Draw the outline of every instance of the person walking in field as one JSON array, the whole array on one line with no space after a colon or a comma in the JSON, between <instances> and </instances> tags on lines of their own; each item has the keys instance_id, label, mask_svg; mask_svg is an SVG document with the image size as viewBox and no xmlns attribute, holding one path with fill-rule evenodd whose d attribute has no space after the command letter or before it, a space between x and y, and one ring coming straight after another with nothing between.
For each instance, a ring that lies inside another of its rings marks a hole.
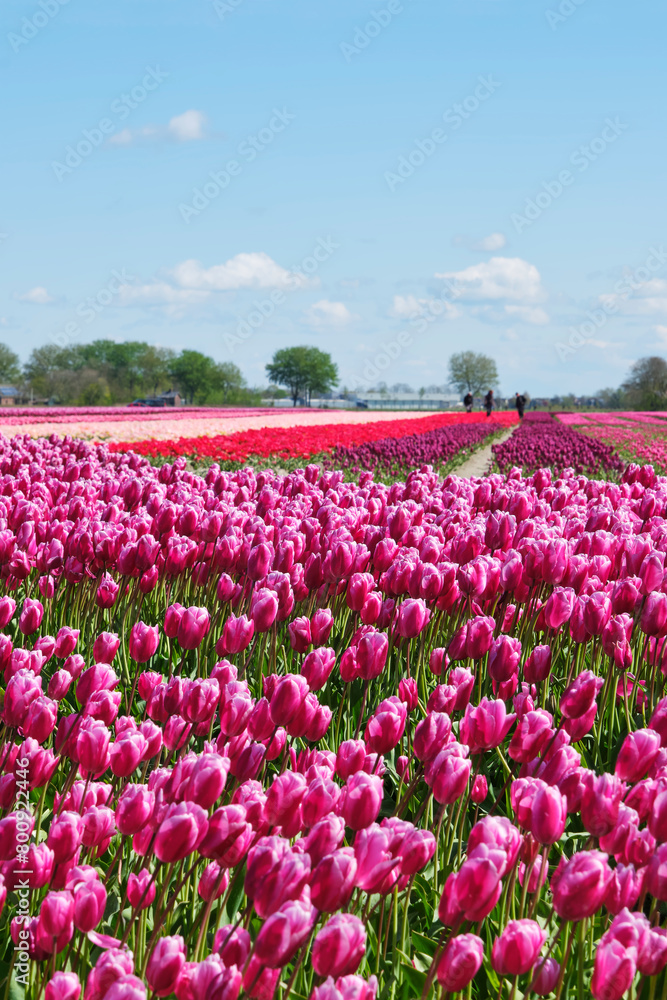
<instances>
[{"instance_id":1,"label":"person walking in field","mask_svg":"<svg viewBox=\"0 0 667 1000\"><path fill-rule=\"evenodd\" d=\"M464 396L463 401L467 412L471 414L474 401L473 395L469 392Z\"/></svg>"},{"instance_id":2,"label":"person walking in field","mask_svg":"<svg viewBox=\"0 0 667 1000\"><path fill-rule=\"evenodd\" d=\"M515 394L515 404L518 414L520 420L523 419L526 404L526 400L525 396L517 392Z\"/></svg>"},{"instance_id":3,"label":"person walking in field","mask_svg":"<svg viewBox=\"0 0 667 1000\"><path fill-rule=\"evenodd\" d=\"M484 398L487 419L491 416L495 403L493 390L490 388Z\"/></svg>"}]
</instances>

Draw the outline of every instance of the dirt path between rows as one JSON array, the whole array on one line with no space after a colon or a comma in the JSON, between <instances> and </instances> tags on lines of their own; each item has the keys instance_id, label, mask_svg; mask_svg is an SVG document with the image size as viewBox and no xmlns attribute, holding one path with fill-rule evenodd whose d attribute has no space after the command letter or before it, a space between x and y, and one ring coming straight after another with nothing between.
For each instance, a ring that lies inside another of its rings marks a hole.
<instances>
[{"instance_id":1,"label":"dirt path between rows","mask_svg":"<svg viewBox=\"0 0 667 1000\"><path fill-rule=\"evenodd\" d=\"M492 452L492 445L499 444L507 440L516 430L518 425L515 425L510 428L499 437L495 438L492 443L476 451L470 458L454 471L454 474L462 478L468 478L488 476L493 457Z\"/></svg>"}]
</instances>

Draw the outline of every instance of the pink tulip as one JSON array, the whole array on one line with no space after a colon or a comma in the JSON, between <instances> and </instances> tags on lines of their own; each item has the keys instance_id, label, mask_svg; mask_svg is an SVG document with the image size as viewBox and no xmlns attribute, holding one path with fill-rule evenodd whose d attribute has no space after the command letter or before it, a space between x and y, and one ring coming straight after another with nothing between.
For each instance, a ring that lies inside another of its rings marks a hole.
<instances>
[{"instance_id":1,"label":"pink tulip","mask_svg":"<svg viewBox=\"0 0 667 1000\"><path fill-rule=\"evenodd\" d=\"M515 720L516 716L507 714L504 702L500 700L493 701L484 697L476 708L468 704L460 727L461 741L468 745L471 753L475 754L498 746L504 739Z\"/></svg>"},{"instance_id":2,"label":"pink tulip","mask_svg":"<svg viewBox=\"0 0 667 1000\"><path fill-rule=\"evenodd\" d=\"M438 981L444 990L454 993L462 991L473 979L481 967L484 954L484 943L476 934L469 933L455 936L450 939L438 963L437 972Z\"/></svg>"},{"instance_id":3,"label":"pink tulip","mask_svg":"<svg viewBox=\"0 0 667 1000\"><path fill-rule=\"evenodd\" d=\"M597 1000L620 1000L631 986L636 973L636 949L630 950L625 948L621 942L605 935L595 948L595 957L593 975L591 981L591 995Z\"/></svg>"},{"instance_id":4,"label":"pink tulip","mask_svg":"<svg viewBox=\"0 0 667 1000\"><path fill-rule=\"evenodd\" d=\"M347 905L354 889L357 867L354 851L349 847L334 851L321 859L314 869L310 879L311 900L314 906L320 911L333 913Z\"/></svg>"},{"instance_id":5,"label":"pink tulip","mask_svg":"<svg viewBox=\"0 0 667 1000\"><path fill-rule=\"evenodd\" d=\"M518 671L521 655L521 641L505 635L501 635L492 642L489 652L487 669L490 677L498 683L509 680Z\"/></svg>"},{"instance_id":6,"label":"pink tulip","mask_svg":"<svg viewBox=\"0 0 667 1000\"><path fill-rule=\"evenodd\" d=\"M650 636L664 636L667 632L667 595L661 592L651 592L646 598L640 617L640 627L641 631Z\"/></svg>"},{"instance_id":7,"label":"pink tulip","mask_svg":"<svg viewBox=\"0 0 667 1000\"><path fill-rule=\"evenodd\" d=\"M413 739L413 752L419 760L426 762L434 758L448 741L452 730L451 720L445 712L431 712L416 726Z\"/></svg>"},{"instance_id":8,"label":"pink tulip","mask_svg":"<svg viewBox=\"0 0 667 1000\"><path fill-rule=\"evenodd\" d=\"M61 952L67 945L73 936L74 900L70 891L57 892L49 891L43 901L40 908L36 933L38 945L49 954Z\"/></svg>"},{"instance_id":9,"label":"pink tulip","mask_svg":"<svg viewBox=\"0 0 667 1000\"><path fill-rule=\"evenodd\" d=\"M128 878L127 891L127 895L128 901L133 909L143 910L150 906L154 901L156 894L156 885L149 870L145 868L140 870L137 874L131 873Z\"/></svg>"},{"instance_id":10,"label":"pink tulip","mask_svg":"<svg viewBox=\"0 0 667 1000\"><path fill-rule=\"evenodd\" d=\"M579 851L565 863L559 873L555 884L552 878L553 907L560 919L576 921L593 915L600 907L604 899L612 874L607 862L607 855L597 850Z\"/></svg>"},{"instance_id":11,"label":"pink tulip","mask_svg":"<svg viewBox=\"0 0 667 1000\"><path fill-rule=\"evenodd\" d=\"M634 784L645 776L657 756L661 746L661 735L652 728L637 730L627 735L620 749L615 768L615 773L621 780Z\"/></svg>"},{"instance_id":12,"label":"pink tulip","mask_svg":"<svg viewBox=\"0 0 667 1000\"><path fill-rule=\"evenodd\" d=\"M542 960L538 959L534 969L530 988L539 996L546 997L555 991L560 975L561 968L558 962L552 957L548 957Z\"/></svg>"},{"instance_id":13,"label":"pink tulip","mask_svg":"<svg viewBox=\"0 0 667 1000\"><path fill-rule=\"evenodd\" d=\"M288 624L288 633L291 647L298 653L302 654L307 652L312 643L311 624L310 620L306 617L298 617Z\"/></svg>"},{"instance_id":14,"label":"pink tulip","mask_svg":"<svg viewBox=\"0 0 667 1000\"><path fill-rule=\"evenodd\" d=\"M185 962L185 943L181 936L168 936L158 938L149 958L146 969L146 981L158 997L165 997L173 992Z\"/></svg>"},{"instance_id":15,"label":"pink tulip","mask_svg":"<svg viewBox=\"0 0 667 1000\"><path fill-rule=\"evenodd\" d=\"M488 792L488 784L487 779L484 775L478 774L474 780L470 795L472 803L481 804L486 799Z\"/></svg>"},{"instance_id":16,"label":"pink tulip","mask_svg":"<svg viewBox=\"0 0 667 1000\"><path fill-rule=\"evenodd\" d=\"M368 721L365 732L365 741L369 752L380 753L386 753L395 747L399 742L404 732L407 716L406 705L393 695L379 704Z\"/></svg>"},{"instance_id":17,"label":"pink tulip","mask_svg":"<svg viewBox=\"0 0 667 1000\"><path fill-rule=\"evenodd\" d=\"M561 697L560 704L561 712L569 719L578 719L586 714L593 706L598 693L603 684L603 679L597 676L590 671L585 670L574 679Z\"/></svg>"},{"instance_id":18,"label":"pink tulip","mask_svg":"<svg viewBox=\"0 0 667 1000\"><path fill-rule=\"evenodd\" d=\"M23 605L19 620L19 629L25 635L31 635L40 627L44 613L44 609L41 601L26 598Z\"/></svg>"},{"instance_id":19,"label":"pink tulip","mask_svg":"<svg viewBox=\"0 0 667 1000\"><path fill-rule=\"evenodd\" d=\"M360 919L350 914L337 914L330 919L315 937L312 952L312 962L315 972L319 975L345 976L355 972L365 954L366 936L364 925Z\"/></svg>"},{"instance_id":20,"label":"pink tulip","mask_svg":"<svg viewBox=\"0 0 667 1000\"><path fill-rule=\"evenodd\" d=\"M311 618L310 623L312 640L315 646L325 645L329 640L334 621L332 611L328 608L317 609Z\"/></svg>"},{"instance_id":21,"label":"pink tulip","mask_svg":"<svg viewBox=\"0 0 667 1000\"><path fill-rule=\"evenodd\" d=\"M449 805L461 798L466 790L472 769L472 762L464 755L468 749L457 744L451 744L440 751L435 758L428 762L425 778L428 784L432 787L435 800L440 804Z\"/></svg>"},{"instance_id":22,"label":"pink tulip","mask_svg":"<svg viewBox=\"0 0 667 1000\"><path fill-rule=\"evenodd\" d=\"M78 1000L81 992L81 985L77 975L72 972L55 972L47 984L45 990L45 1000Z\"/></svg>"},{"instance_id":23,"label":"pink tulip","mask_svg":"<svg viewBox=\"0 0 667 1000\"><path fill-rule=\"evenodd\" d=\"M552 656L550 647L546 645L535 646L524 664L523 675L526 681L531 684L541 683L547 679L551 671L552 660Z\"/></svg>"},{"instance_id":24,"label":"pink tulip","mask_svg":"<svg viewBox=\"0 0 667 1000\"><path fill-rule=\"evenodd\" d=\"M508 975L513 976L525 974L534 966L542 946L546 938L546 931L534 920L526 919L510 920L504 929L494 942L492 950L492 964L496 972L502 976Z\"/></svg>"},{"instance_id":25,"label":"pink tulip","mask_svg":"<svg viewBox=\"0 0 667 1000\"><path fill-rule=\"evenodd\" d=\"M182 612L178 625L176 637L182 649L194 649L199 647L210 629L210 617L206 608L198 607L189 607Z\"/></svg>"},{"instance_id":26,"label":"pink tulip","mask_svg":"<svg viewBox=\"0 0 667 1000\"><path fill-rule=\"evenodd\" d=\"M132 659L139 663L147 662L155 653L159 644L159 631L158 626L151 627L140 621L132 627L130 632L129 645L129 654Z\"/></svg>"},{"instance_id":27,"label":"pink tulip","mask_svg":"<svg viewBox=\"0 0 667 1000\"><path fill-rule=\"evenodd\" d=\"M360 640L356 648L356 661L358 666L359 676L365 680L371 680L381 675L386 663L389 645L387 635L381 632L372 631L364 635Z\"/></svg>"},{"instance_id":28,"label":"pink tulip","mask_svg":"<svg viewBox=\"0 0 667 1000\"><path fill-rule=\"evenodd\" d=\"M301 674L306 680L311 691L318 691L325 685L335 665L336 654L334 649L327 647L321 647L308 653L301 667Z\"/></svg>"},{"instance_id":29,"label":"pink tulip","mask_svg":"<svg viewBox=\"0 0 667 1000\"><path fill-rule=\"evenodd\" d=\"M521 717L514 732L507 751L511 758L522 763L528 763L536 758L551 740L554 734L552 726L553 719L549 713L541 709L526 712Z\"/></svg>"},{"instance_id":30,"label":"pink tulip","mask_svg":"<svg viewBox=\"0 0 667 1000\"><path fill-rule=\"evenodd\" d=\"M178 803L169 806L157 830L154 845L154 852L159 860L168 863L182 860L198 847L206 834L208 823L206 814L202 808L193 803Z\"/></svg>"},{"instance_id":31,"label":"pink tulip","mask_svg":"<svg viewBox=\"0 0 667 1000\"><path fill-rule=\"evenodd\" d=\"M339 812L349 827L354 830L362 830L374 822L379 813L383 796L383 779L376 774L370 775L361 770L349 776L339 801Z\"/></svg>"},{"instance_id":32,"label":"pink tulip","mask_svg":"<svg viewBox=\"0 0 667 1000\"><path fill-rule=\"evenodd\" d=\"M350 740L342 742L338 748L336 756L336 774L344 780L354 773L363 769L364 763L366 756L366 748L364 742L359 740Z\"/></svg>"},{"instance_id":33,"label":"pink tulip","mask_svg":"<svg viewBox=\"0 0 667 1000\"><path fill-rule=\"evenodd\" d=\"M255 628L254 622L245 615L238 617L230 615L224 625L222 635L216 644L216 652L220 655L237 655L248 647L252 639Z\"/></svg>"},{"instance_id":34,"label":"pink tulip","mask_svg":"<svg viewBox=\"0 0 667 1000\"><path fill-rule=\"evenodd\" d=\"M0 628L3 629L7 626L13 617L16 609L16 602L6 594L0 598Z\"/></svg>"}]
</instances>

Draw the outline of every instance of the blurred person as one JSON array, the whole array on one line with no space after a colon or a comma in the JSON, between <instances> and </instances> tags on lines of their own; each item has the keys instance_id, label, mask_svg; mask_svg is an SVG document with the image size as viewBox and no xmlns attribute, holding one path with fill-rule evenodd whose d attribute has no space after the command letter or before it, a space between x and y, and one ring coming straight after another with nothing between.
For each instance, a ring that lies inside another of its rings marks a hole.
<instances>
[{"instance_id":1,"label":"blurred person","mask_svg":"<svg viewBox=\"0 0 667 1000\"><path fill-rule=\"evenodd\" d=\"M495 403L493 390L490 388L484 398L484 402L486 411L487 418L489 418L494 408Z\"/></svg>"},{"instance_id":2,"label":"blurred person","mask_svg":"<svg viewBox=\"0 0 667 1000\"><path fill-rule=\"evenodd\" d=\"M469 392L464 396L463 400L466 410L466 412L471 413L473 408L474 398L472 394Z\"/></svg>"},{"instance_id":3,"label":"blurred person","mask_svg":"<svg viewBox=\"0 0 667 1000\"><path fill-rule=\"evenodd\" d=\"M526 403L526 397L516 391L515 396L515 406L517 410L518 414L520 420L523 419Z\"/></svg>"}]
</instances>

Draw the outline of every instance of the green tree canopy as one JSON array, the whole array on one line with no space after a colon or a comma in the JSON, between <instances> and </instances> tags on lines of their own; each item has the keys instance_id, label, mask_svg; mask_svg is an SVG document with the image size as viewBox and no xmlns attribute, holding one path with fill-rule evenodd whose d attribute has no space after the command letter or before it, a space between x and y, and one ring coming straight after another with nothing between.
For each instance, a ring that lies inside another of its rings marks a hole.
<instances>
[{"instance_id":1,"label":"green tree canopy","mask_svg":"<svg viewBox=\"0 0 667 1000\"><path fill-rule=\"evenodd\" d=\"M224 362L216 364L214 373L215 383L215 388L222 393L223 402L227 402L229 397L238 394L239 391L246 388L246 382L239 368L231 362Z\"/></svg>"},{"instance_id":2,"label":"green tree canopy","mask_svg":"<svg viewBox=\"0 0 667 1000\"><path fill-rule=\"evenodd\" d=\"M60 403L91 404L129 401L138 395L155 396L165 389L176 386L187 402L258 402L258 390L248 389L239 367L229 362L217 363L210 357L198 351L186 350L177 355L173 350L137 341L119 343L101 338L88 344L76 344L66 347L50 343L34 350L24 368L24 378L36 396L54 400ZM0 345L0 380L13 381L8 374L2 375L2 345Z\"/></svg>"},{"instance_id":3,"label":"green tree canopy","mask_svg":"<svg viewBox=\"0 0 667 1000\"><path fill-rule=\"evenodd\" d=\"M0 382L7 384L13 384L19 381L21 377L21 369L19 357L4 343L0 343Z\"/></svg>"},{"instance_id":4,"label":"green tree canopy","mask_svg":"<svg viewBox=\"0 0 667 1000\"><path fill-rule=\"evenodd\" d=\"M329 354L314 347L300 346L277 350L271 362L265 366L270 382L284 386L289 392L295 407L299 398L304 398L309 405L313 394L326 394L338 383L338 369Z\"/></svg>"},{"instance_id":5,"label":"green tree canopy","mask_svg":"<svg viewBox=\"0 0 667 1000\"><path fill-rule=\"evenodd\" d=\"M622 388L627 392L629 402L632 407L640 409L663 409L667 396L667 361L658 355L639 359L634 363Z\"/></svg>"},{"instance_id":6,"label":"green tree canopy","mask_svg":"<svg viewBox=\"0 0 667 1000\"><path fill-rule=\"evenodd\" d=\"M473 395L478 395L486 390L497 387L499 380L495 361L486 355L469 351L464 351L451 356L449 360L449 382L460 394L469 392Z\"/></svg>"},{"instance_id":7,"label":"green tree canopy","mask_svg":"<svg viewBox=\"0 0 667 1000\"><path fill-rule=\"evenodd\" d=\"M186 402L205 402L215 386L216 374L216 365L212 358L197 351L186 349L177 356L173 358L169 364L169 373L184 396Z\"/></svg>"}]
</instances>

